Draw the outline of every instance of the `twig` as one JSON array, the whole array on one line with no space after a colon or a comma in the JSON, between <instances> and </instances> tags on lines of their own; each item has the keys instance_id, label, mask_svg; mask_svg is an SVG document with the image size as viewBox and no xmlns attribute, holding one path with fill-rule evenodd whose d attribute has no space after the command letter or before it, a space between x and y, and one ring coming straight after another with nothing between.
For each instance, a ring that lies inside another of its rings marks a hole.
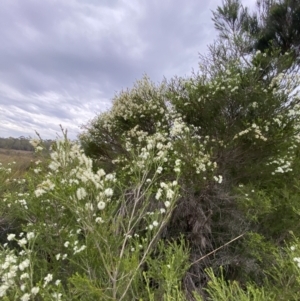
<instances>
[{"instance_id":1,"label":"twig","mask_svg":"<svg viewBox=\"0 0 300 301\"><path fill-rule=\"evenodd\" d=\"M240 238L246 234L244 233L236 237L230 241L221 246L207 254L198 259L191 264L192 265L193 265L207 257L221 249L226 246Z\"/></svg>"}]
</instances>

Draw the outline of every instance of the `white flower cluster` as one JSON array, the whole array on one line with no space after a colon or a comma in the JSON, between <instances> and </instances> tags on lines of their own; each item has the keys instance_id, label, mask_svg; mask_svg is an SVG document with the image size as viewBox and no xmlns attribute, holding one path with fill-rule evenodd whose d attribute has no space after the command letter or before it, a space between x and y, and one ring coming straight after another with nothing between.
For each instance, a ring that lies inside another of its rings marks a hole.
<instances>
[{"instance_id":1,"label":"white flower cluster","mask_svg":"<svg viewBox=\"0 0 300 301\"><path fill-rule=\"evenodd\" d=\"M57 141L51 155L52 160L49 167L55 174L49 173L44 181L38 185L35 194L38 198L50 191L54 194L56 187L58 190L62 186L68 186L70 190L76 188L75 194L68 197L76 204L78 204L78 202L84 202L84 209L88 211L97 223L103 222L102 218L96 216L97 210L101 211L105 209L108 201L110 201L114 193L113 187L116 180L115 174L106 174L103 169L100 169L96 172L93 171L92 160L86 156L78 145L67 140L63 141ZM77 205L76 213L81 214L82 208ZM57 174L57 168L61 167L60 174ZM57 182L58 175L64 178ZM56 179L57 183L53 183ZM64 209L62 205L62 213Z\"/></svg>"},{"instance_id":2,"label":"white flower cluster","mask_svg":"<svg viewBox=\"0 0 300 301\"><path fill-rule=\"evenodd\" d=\"M239 69L238 66L232 66L232 70L227 69L223 74L221 74L214 80L209 83L209 91L207 97L215 95L219 91L234 93L238 90L241 82L241 78L240 73L235 70L236 68ZM202 100L204 96L200 96L199 100Z\"/></svg>"},{"instance_id":3,"label":"white flower cluster","mask_svg":"<svg viewBox=\"0 0 300 301\"><path fill-rule=\"evenodd\" d=\"M293 157L286 157L284 158L280 158L276 160L273 160L265 164L268 165L277 165L276 169L272 172L272 176L273 175L277 173L285 173L289 172L293 170L291 166L292 166Z\"/></svg>"},{"instance_id":4,"label":"white flower cluster","mask_svg":"<svg viewBox=\"0 0 300 301\"><path fill-rule=\"evenodd\" d=\"M112 132L115 127L114 121L119 118L127 120L134 120L136 121L146 116L150 118L156 118L164 121L166 116L165 115L166 108L161 96L165 93L165 85L163 84L157 87L145 76L143 79L135 83L134 87L132 89L123 91L114 97L113 102L113 106L110 112L108 113L101 114L101 118L104 122L104 126L107 131ZM94 123L98 122L95 119Z\"/></svg>"},{"instance_id":5,"label":"white flower cluster","mask_svg":"<svg viewBox=\"0 0 300 301\"><path fill-rule=\"evenodd\" d=\"M32 139L29 141L32 146L34 147L36 153L37 152L41 151L43 150L43 146L42 148L41 143L43 142L37 139Z\"/></svg>"},{"instance_id":6,"label":"white flower cluster","mask_svg":"<svg viewBox=\"0 0 300 301\"><path fill-rule=\"evenodd\" d=\"M175 119L170 131L171 137L177 137L187 132L189 132L189 127L183 122L182 118L179 118Z\"/></svg>"},{"instance_id":7,"label":"white flower cluster","mask_svg":"<svg viewBox=\"0 0 300 301\"><path fill-rule=\"evenodd\" d=\"M267 138L263 135L259 126L254 123L251 126L235 135L233 138L233 140L237 139L237 138L247 134L249 133L253 133L255 138L258 139L265 141L267 141ZM269 128L265 128L266 131Z\"/></svg>"},{"instance_id":8,"label":"white flower cluster","mask_svg":"<svg viewBox=\"0 0 300 301\"><path fill-rule=\"evenodd\" d=\"M25 239L24 233L20 233L19 237L21 238L17 239L15 234L7 234L7 240L10 241L14 240L24 249L16 255L14 251L7 248L7 244L5 244L0 257L0 275L1 279L0 292L0 297L5 297L9 290L13 290L17 286L23 294L20 298L21 301L26 301L31 300L39 293L40 289L38 286L32 286L31 281L26 281L32 276L30 257L31 251L24 248L27 243L35 238L35 232L28 232ZM45 279L49 280L49 274Z\"/></svg>"},{"instance_id":9,"label":"white flower cluster","mask_svg":"<svg viewBox=\"0 0 300 301\"><path fill-rule=\"evenodd\" d=\"M220 175L216 176L214 176L214 180L218 183L221 184L223 180L223 177Z\"/></svg>"},{"instance_id":10,"label":"white flower cluster","mask_svg":"<svg viewBox=\"0 0 300 301\"><path fill-rule=\"evenodd\" d=\"M164 204L166 208L168 208L172 205L171 204L175 199L178 188L179 187L177 181L173 181L172 183L166 183L162 182L160 183L160 187L157 191L155 197L156 200L161 200L162 196L165 200ZM164 210L160 212L162 213L166 212Z\"/></svg>"},{"instance_id":11,"label":"white flower cluster","mask_svg":"<svg viewBox=\"0 0 300 301\"><path fill-rule=\"evenodd\" d=\"M300 268L300 257L295 257L292 259L296 262L298 267Z\"/></svg>"}]
</instances>

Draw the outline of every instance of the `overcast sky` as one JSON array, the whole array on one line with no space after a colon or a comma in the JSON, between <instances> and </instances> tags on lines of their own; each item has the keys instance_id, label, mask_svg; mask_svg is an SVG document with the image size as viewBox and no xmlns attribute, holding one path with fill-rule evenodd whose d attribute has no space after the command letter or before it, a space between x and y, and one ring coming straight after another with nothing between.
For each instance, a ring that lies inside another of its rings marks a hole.
<instances>
[{"instance_id":1,"label":"overcast sky","mask_svg":"<svg viewBox=\"0 0 300 301\"><path fill-rule=\"evenodd\" d=\"M159 82L165 77L170 78L175 75L183 76L191 74L192 69L197 70L200 53L204 54L207 50L207 45L212 42L216 35L211 18L211 10L222 4L220 0L63 0L2 0L0 11L0 137L35 136L35 130L39 132L43 139L54 139L59 131L59 124L68 129L69 135L73 139L81 131L80 126L86 123L98 113L110 109L111 100L115 93L132 85L146 73L154 82ZM243 3L252 6L255 0L244 0Z\"/></svg>"}]
</instances>

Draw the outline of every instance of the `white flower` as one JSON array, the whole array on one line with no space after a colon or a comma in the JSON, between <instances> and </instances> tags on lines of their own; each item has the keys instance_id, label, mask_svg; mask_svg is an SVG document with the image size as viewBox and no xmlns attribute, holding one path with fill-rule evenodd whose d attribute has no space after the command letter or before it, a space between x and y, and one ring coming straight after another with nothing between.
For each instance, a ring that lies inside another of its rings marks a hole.
<instances>
[{"instance_id":1,"label":"white flower","mask_svg":"<svg viewBox=\"0 0 300 301\"><path fill-rule=\"evenodd\" d=\"M156 194L155 198L158 200L159 200L162 194L162 190L163 189L159 188Z\"/></svg>"},{"instance_id":2,"label":"white flower","mask_svg":"<svg viewBox=\"0 0 300 301\"><path fill-rule=\"evenodd\" d=\"M178 158L175 162L176 167L177 166L180 166L181 162L180 158L179 160Z\"/></svg>"},{"instance_id":3,"label":"white flower","mask_svg":"<svg viewBox=\"0 0 300 301\"><path fill-rule=\"evenodd\" d=\"M161 166L157 168L157 173L161 174L161 173L163 169Z\"/></svg>"},{"instance_id":4,"label":"white flower","mask_svg":"<svg viewBox=\"0 0 300 301\"><path fill-rule=\"evenodd\" d=\"M170 188L169 190L168 188L167 193L166 195L167 199L172 199L174 195L174 190L173 192Z\"/></svg>"},{"instance_id":5,"label":"white flower","mask_svg":"<svg viewBox=\"0 0 300 301\"><path fill-rule=\"evenodd\" d=\"M112 174L107 174L105 178L108 180L113 181L115 178L116 177Z\"/></svg>"},{"instance_id":6,"label":"white flower","mask_svg":"<svg viewBox=\"0 0 300 301\"><path fill-rule=\"evenodd\" d=\"M44 283L45 282L43 287L45 287L51 280L52 282L53 276L52 274L48 274L44 279Z\"/></svg>"},{"instance_id":7,"label":"white flower","mask_svg":"<svg viewBox=\"0 0 300 301\"><path fill-rule=\"evenodd\" d=\"M156 221L155 221L151 224L155 227L157 227L159 223Z\"/></svg>"},{"instance_id":8,"label":"white flower","mask_svg":"<svg viewBox=\"0 0 300 301\"><path fill-rule=\"evenodd\" d=\"M68 247L70 243L69 241L66 241L64 244L65 247Z\"/></svg>"},{"instance_id":9,"label":"white flower","mask_svg":"<svg viewBox=\"0 0 300 301\"><path fill-rule=\"evenodd\" d=\"M35 148L36 148L40 142L38 139L32 139L28 142Z\"/></svg>"},{"instance_id":10,"label":"white flower","mask_svg":"<svg viewBox=\"0 0 300 301\"><path fill-rule=\"evenodd\" d=\"M179 167L175 167L174 170L176 173L180 173L180 171L181 171Z\"/></svg>"},{"instance_id":11,"label":"white flower","mask_svg":"<svg viewBox=\"0 0 300 301\"><path fill-rule=\"evenodd\" d=\"M30 265L30 263L29 259L25 259L24 261L19 264L19 269L22 271Z\"/></svg>"},{"instance_id":12,"label":"white flower","mask_svg":"<svg viewBox=\"0 0 300 301\"><path fill-rule=\"evenodd\" d=\"M7 236L7 240L10 241L14 239L16 235L14 234L10 234Z\"/></svg>"},{"instance_id":13,"label":"white flower","mask_svg":"<svg viewBox=\"0 0 300 301\"><path fill-rule=\"evenodd\" d=\"M167 208L172 204L168 201L167 201L164 203L166 208Z\"/></svg>"},{"instance_id":14,"label":"white flower","mask_svg":"<svg viewBox=\"0 0 300 301\"><path fill-rule=\"evenodd\" d=\"M28 241L24 238L22 238L22 239L18 241L18 243L21 247L24 246L27 242Z\"/></svg>"},{"instance_id":15,"label":"white flower","mask_svg":"<svg viewBox=\"0 0 300 301\"><path fill-rule=\"evenodd\" d=\"M28 241L34 238L34 236L35 236L33 232L29 232L28 234L27 232L27 237Z\"/></svg>"},{"instance_id":16,"label":"white flower","mask_svg":"<svg viewBox=\"0 0 300 301\"><path fill-rule=\"evenodd\" d=\"M99 210L103 210L104 209L106 205L105 202L101 201L97 204L97 206Z\"/></svg>"},{"instance_id":17,"label":"white flower","mask_svg":"<svg viewBox=\"0 0 300 301\"><path fill-rule=\"evenodd\" d=\"M300 257L296 257L292 259L296 262L299 263L300 263Z\"/></svg>"},{"instance_id":18,"label":"white flower","mask_svg":"<svg viewBox=\"0 0 300 301\"><path fill-rule=\"evenodd\" d=\"M156 146L158 150L159 149L162 149L163 148L163 144L159 142Z\"/></svg>"},{"instance_id":19,"label":"white flower","mask_svg":"<svg viewBox=\"0 0 300 301\"><path fill-rule=\"evenodd\" d=\"M58 260L59 260L61 256L61 254L59 253L55 255L57 261Z\"/></svg>"},{"instance_id":20,"label":"white flower","mask_svg":"<svg viewBox=\"0 0 300 301\"><path fill-rule=\"evenodd\" d=\"M52 292L52 297L56 299L54 300L60 301L61 299L62 294L60 293L54 292L53 294Z\"/></svg>"},{"instance_id":21,"label":"white flower","mask_svg":"<svg viewBox=\"0 0 300 301\"><path fill-rule=\"evenodd\" d=\"M166 212L166 211L164 208L160 208L160 213L162 214Z\"/></svg>"},{"instance_id":22,"label":"white flower","mask_svg":"<svg viewBox=\"0 0 300 301\"><path fill-rule=\"evenodd\" d=\"M37 188L34 193L35 193L36 197L38 197L44 194L45 193L47 192L45 190L41 188Z\"/></svg>"},{"instance_id":23,"label":"white flower","mask_svg":"<svg viewBox=\"0 0 300 301\"><path fill-rule=\"evenodd\" d=\"M30 299L30 294L26 293L19 299L22 301L29 301Z\"/></svg>"},{"instance_id":24,"label":"white flower","mask_svg":"<svg viewBox=\"0 0 300 301\"><path fill-rule=\"evenodd\" d=\"M39 291L39 287L34 287L31 289L31 293L34 295L36 295Z\"/></svg>"},{"instance_id":25,"label":"white flower","mask_svg":"<svg viewBox=\"0 0 300 301\"><path fill-rule=\"evenodd\" d=\"M84 188L82 187L81 187L77 189L76 194L78 200L80 200L84 199L87 195L87 194Z\"/></svg>"},{"instance_id":26,"label":"white flower","mask_svg":"<svg viewBox=\"0 0 300 301\"><path fill-rule=\"evenodd\" d=\"M49 165L48 167L52 170L54 171L58 170L58 168L62 165L58 162L54 161L52 161Z\"/></svg>"},{"instance_id":27,"label":"white flower","mask_svg":"<svg viewBox=\"0 0 300 301\"><path fill-rule=\"evenodd\" d=\"M21 274L20 278L21 280L26 279L30 278L29 277L29 274L28 273L24 273L22 274Z\"/></svg>"},{"instance_id":28,"label":"white flower","mask_svg":"<svg viewBox=\"0 0 300 301\"><path fill-rule=\"evenodd\" d=\"M297 248L294 246L292 246L290 247L291 251L293 251Z\"/></svg>"},{"instance_id":29,"label":"white flower","mask_svg":"<svg viewBox=\"0 0 300 301\"><path fill-rule=\"evenodd\" d=\"M55 283L56 287L57 286L61 283L61 280L56 280Z\"/></svg>"},{"instance_id":30,"label":"white flower","mask_svg":"<svg viewBox=\"0 0 300 301\"><path fill-rule=\"evenodd\" d=\"M4 284L0 286L0 297L2 297L6 295L6 291L9 289L9 285L8 284Z\"/></svg>"},{"instance_id":31,"label":"white flower","mask_svg":"<svg viewBox=\"0 0 300 301\"><path fill-rule=\"evenodd\" d=\"M106 188L108 189L105 189L104 193L107 197L111 197L113 194L113 190L110 188Z\"/></svg>"},{"instance_id":32,"label":"white flower","mask_svg":"<svg viewBox=\"0 0 300 301\"><path fill-rule=\"evenodd\" d=\"M101 217L97 217L95 220L95 222L99 224L104 222L102 218Z\"/></svg>"}]
</instances>

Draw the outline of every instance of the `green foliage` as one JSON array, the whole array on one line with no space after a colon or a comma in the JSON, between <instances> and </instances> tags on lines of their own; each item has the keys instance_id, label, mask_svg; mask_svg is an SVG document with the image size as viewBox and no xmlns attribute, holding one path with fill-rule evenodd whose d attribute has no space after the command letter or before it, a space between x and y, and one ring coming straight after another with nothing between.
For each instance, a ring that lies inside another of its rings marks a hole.
<instances>
[{"instance_id":1,"label":"green foliage","mask_svg":"<svg viewBox=\"0 0 300 301\"><path fill-rule=\"evenodd\" d=\"M194 282L193 288L184 287L189 293L196 288L201 292L206 282L205 268L211 267L216 271L220 265L224 265L224 278L241 281L244 286L249 280L258 283L262 281L265 266L276 261L275 256L269 256L288 236L288 231L292 230L298 235L297 215L295 211L297 199L292 180L298 175L299 165L298 155L299 143L299 102L295 90L300 81L295 74L274 74L267 80L261 80L261 71L258 66L263 66L266 56L258 52L251 59L246 66L243 60L229 57L219 70L215 69L213 74L194 75L186 79L178 78L155 86L146 78L136 84L133 91L126 91L115 97L113 110L99 116L91 122L81 136L83 144L89 154L103 162L110 162L110 169L118 174L123 174L122 180L125 185L134 176L134 171L126 167L131 162L137 162L132 153L132 149L140 149L146 158L148 150L156 149L158 156L165 155L160 181L174 181L179 169L181 175L176 181L181 184L179 201L165 230L164 238L171 241L179 238L183 233L191 249L190 258L199 258L219 247L243 233L253 233L241 240L200 261L189 269L183 278L185 283ZM113 158L97 152L91 154L89 146L96 144L112 148ZM151 107L151 113L147 118L148 124L140 120L141 116L149 113ZM257 250L260 243L263 247L263 253L259 258ZM180 163L180 168L174 168L176 162ZM144 103L140 102L142 97L146 97ZM114 144L108 139L113 136ZM149 174L156 172L154 167ZM149 95L156 95L152 99Z\"/></svg>"}]
</instances>

